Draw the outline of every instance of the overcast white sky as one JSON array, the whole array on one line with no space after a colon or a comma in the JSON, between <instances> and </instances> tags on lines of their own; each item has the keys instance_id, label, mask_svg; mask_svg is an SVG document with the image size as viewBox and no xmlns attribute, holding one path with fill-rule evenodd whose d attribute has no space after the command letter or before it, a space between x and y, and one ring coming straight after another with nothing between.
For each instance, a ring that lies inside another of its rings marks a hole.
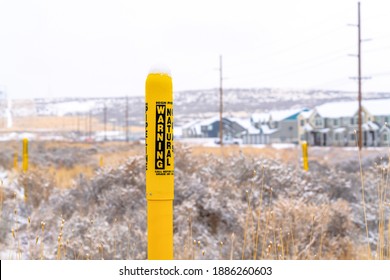
<instances>
[{"instance_id":1,"label":"overcast white sky","mask_svg":"<svg viewBox=\"0 0 390 280\"><path fill-rule=\"evenodd\" d=\"M11 98L78 96L83 97L143 95L146 76L150 68L156 64L165 64L171 71L175 91L219 87L219 55L223 55L224 87L269 87L307 89L313 88L326 89L357 90L357 83L349 78L357 75L357 59L347 54L357 54L357 28L346 24L357 24L357 1L353 0L217 0L154 0L0 0L0 89L5 87ZM363 91L390 91L390 0L361 0L362 24L362 38L369 38L373 40L362 45L363 75L373 77L363 83Z\"/></svg>"}]
</instances>

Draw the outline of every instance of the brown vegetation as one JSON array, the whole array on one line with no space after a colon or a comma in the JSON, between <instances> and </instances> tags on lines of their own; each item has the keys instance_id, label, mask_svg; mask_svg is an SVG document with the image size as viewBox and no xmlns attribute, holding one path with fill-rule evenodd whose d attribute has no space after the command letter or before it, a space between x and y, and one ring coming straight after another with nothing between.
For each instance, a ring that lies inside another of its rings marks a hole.
<instances>
[{"instance_id":1,"label":"brown vegetation","mask_svg":"<svg viewBox=\"0 0 390 280\"><path fill-rule=\"evenodd\" d=\"M388 259L390 255L388 185L388 163L387 150L366 150L362 157L362 166L364 181L365 211L362 204L361 174L356 150L351 149L332 151L311 149L310 172L303 172L299 161L300 153L298 149L283 149L240 147L186 147L178 145L176 149L174 219L175 258L180 259ZM1 207L0 232L0 248L1 258L41 259L146 259L146 211L143 145L120 143L91 144L34 142L31 146L31 161L33 166L27 174L19 174L11 170L12 157L5 158L1 164L9 175L0 190ZM0 150L3 155L16 147L14 142L6 149ZM99 160L102 155L104 159L104 166L99 168ZM329 154L338 154L338 158L325 157Z\"/></svg>"}]
</instances>

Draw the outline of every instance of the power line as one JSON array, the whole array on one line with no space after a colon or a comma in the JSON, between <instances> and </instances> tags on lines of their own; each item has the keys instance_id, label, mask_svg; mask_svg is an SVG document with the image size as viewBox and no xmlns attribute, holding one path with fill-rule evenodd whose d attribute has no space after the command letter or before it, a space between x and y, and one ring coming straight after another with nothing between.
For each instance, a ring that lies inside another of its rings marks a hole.
<instances>
[{"instance_id":1,"label":"power line","mask_svg":"<svg viewBox=\"0 0 390 280\"><path fill-rule=\"evenodd\" d=\"M374 52L376 53L380 51L389 51L390 49L390 45L388 46L382 47L366 50L365 49L365 53L370 53Z\"/></svg>"},{"instance_id":2,"label":"power line","mask_svg":"<svg viewBox=\"0 0 390 280\"><path fill-rule=\"evenodd\" d=\"M339 55L331 57L328 55L325 56L322 56L317 58L317 60L324 58L329 57L329 59L326 59L313 64L313 59L308 59L301 62L295 65L288 67L283 68L283 70L277 74L272 76L269 76L269 72L264 74L263 72L254 74L249 76L242 77L246 79L257 77L262 77L262 82L267 81L267 82L281 78L289 76L291 74L297 74L300 72L319 67L333 62L341 59L345 57L345 55ZM240 79L240 77L234 77L231 79Z\"/></svg>"},{"instance_id":3,"label":"power line","mask_svg":"<svg viewBox=\"0 0 390 280\"><path fill-rule=\"evenodd\" d=\"M305 27L294 25L290 20L289 25L289 32L299 32L299 35L305 34L303 38L301 36L301 40L297 41L296 39L291 41L291 42L295 43L291 46L284 47L285 41L285 32L279 39L272 41L264 41L263 40L261 44L257 44L252 47L256 48L260 48L277 46L278 47L283 45L283 47L275 50L270 53L260 54L269 57L278 54L290 51L290 50L300 46L310 41L316 41L316 39L321 38L329 34L334 34L335 31L341 30L341 24L344 17L345 13L349 11L349 8L346 8L342 10L334 10L338 12L330 14L325 14L325 16L321 18L316 18L319 20L310 22L310 27L316 27L316 31L310 33L306 33ZM235 62L240 65L247 64L253 62L253 57L247 59L241 59ZM335 23L335 20L337 26L329 28L320 34L318 33L318 29L324 26L328 26Z\"/></svg>"},{"instance_id":4,"label":"power line","mask_svg":"<svg viewBox=\"0 0 390 280\"><path fill-rule=\"evenodd\" d=\"M240 66L250 64L262 57L265 57L266 59L283 54L290 52L300 47L305 45L309 42L318 42L318 39L323 38L329 35L334 35L336 31L337 32L342 31L342 29L338 26L337 26L319 34L317 33L311 34L311 36L299 41L293 41L297 43L292 45L274 50L270 52L264 53L265 52L261 53L255 57L253 57L246 59L235 61L237 63L235 64ZM279 45L281 44L274 43L274 45ZM263 45L262 46L262 47L267 46L267 44ZM268 46L272 46L272 44L268 44ZM280 40L282 44L282 42L284 41ZM228 65L231 66L233 65Z\"/></svg>"},{"instance_id":5,"label":"power line","mask_svg":"<svg viewBox=\"0 0 390 280\"><path fill-rule=\"evenodd\" d=\"M282 67L281 71L278 71L278 73L270 78L266 78L270 76L269 68L264 74L263 70L261 73L254 73L251 75L240 76L232 75L231 80L242 80L242 79L246 80L249 78L253 78L261 76L264 78L261 80L269 80L269 79L273 80L280 77L285 77L291 73L295 73L318 67L329 63L342 58L345 57L344 54L349 51L350 51L353 45L350 45L349 47L336 49L321 55L308 58L293 64L288 65ZM269 60L269 57L264 58ZM264 64L264 60L262 63Z\"/></svg>"}]
</instances>

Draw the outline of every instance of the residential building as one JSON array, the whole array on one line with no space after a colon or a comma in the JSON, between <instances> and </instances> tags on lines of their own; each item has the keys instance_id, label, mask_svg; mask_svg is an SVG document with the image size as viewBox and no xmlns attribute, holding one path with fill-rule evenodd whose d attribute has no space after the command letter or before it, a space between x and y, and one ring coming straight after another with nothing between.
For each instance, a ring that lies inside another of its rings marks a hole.
<instances>
[{"instance_id":1,"label":"residential building","mask_svg":"<svg viewBox=\"0 0 390 280\"><path fill-rule=\"evenodd\" d=\"M345 102L336 102L326 103L316 107L311 111L301 113L298 117L299 129L298 129L300 141L307 141L309 145L322 146L357 146L358 118L358 106L357 102L349 101ZM386 125L386 120L390 120L390 99L382 99L380 100L364 100L362 103L362 133L363 146L379 146L384 144L383 141L388 141L388 136L382 136L387 133L388 129Z\"/></svg>"},{"instance_id":2,"label":"residential building","mask_svg":"<svg viewBox=\"0 0 390 280\"><path fill-rule=\"evenodd\" d=\"M214 117L209 119L201 120L197 120L189 123L182 126L182 136L188 138L218 138L220 134L220 121L219 117ZM234 138L242 133L246 129L232 119L224 117L222 120L223 130L223 134L224 138Z\"/></svg>"},{"instance_id":3,"label":"residential building","mask_svg":"<svg viewBox=\"0 0 390 280\"><path fill-rule=\"evenodd\" d=\"M254 127L261 128L261 132L268 133L270 143L299 143L298 130L298 116L303 112L310 111L306 107L301 109L297 109L276 111L268 112L270 113L256 114L252 115L251 119L254 123Z\"/></svg>"},{"instance_id":4,"label":"residential building","mask_svg":"<svg viewBox=\"0 0 390 280\"><path fill-rule=\"evenodd\" d=\"M268 125L264 124L261 125L257 127L253 124L252 119L246 119L232 118L233 121L241 125L241 126L246 129L239 135L238 136L242 139L242 143L245 144L251 144L249 145L258 144L270 144L271 142L271 135L277 131L277 129L270 129Z\"/></svg>"},{"instance_id":5,"label":"residential building","mask_svg":"<svg viewBox=\"0 0 390 280\"><path fill-rule=\"evenodd\" d=\"M377 126L378 130L377 141L378 139L378 145L383 146L388 146L390 142L389 126L390 124L390 99L373 99L371 100L364 100L362 103L364 107L371 113L371 119L368 119L371 121Z\"/></svg>"},{"instance_id":6,"label":"residential building","mask_svg":"<svg viewBox=\"0 0 390 280\"><path fill-rule=\"evenodd\" d=\"M344 102L332 102L323 104L310 110L306 108L299 109L267 112L267 113L254 114L248 119L244 119L225 117L223 119L223 133L225 138L241 138L243 144L298 143L302 141L307 141L309 145L316 146L357 146L358 118L358 104L354 101L346 101ZM364 146L385 146L390 145L390 99L380 99L376 100L363 100L362 105L362 138ZM219 138L219 116L214 118L203 120L197 120L182 126L182 137L203 137Z\"/></svg>"}]
</instances>

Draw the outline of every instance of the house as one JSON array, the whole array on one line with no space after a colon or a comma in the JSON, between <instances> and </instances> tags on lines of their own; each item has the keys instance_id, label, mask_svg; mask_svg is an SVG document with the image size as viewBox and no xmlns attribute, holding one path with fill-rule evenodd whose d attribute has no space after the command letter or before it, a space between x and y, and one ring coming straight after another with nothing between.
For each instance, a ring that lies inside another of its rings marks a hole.
<instances>
[{"instance_id":1,"label":"house","mask_svg":"<svg viewBox=\"0 0 390 280\"><path fill-rule=\"evenodd\" d=\"M347 101L343 102L334 102L326 103L316 107L311 111L301 113L298 117L299 128L298 129L300 141L307 141L309 145L322 146L355 146L357 145L358 117L358 103L354 101ZM386 120L390 120L390 98L383 100L364 100L362 103L362 133L363 146L376 146L383 145L383 141L387 141L388 136L384 136L388 130L385 126Z\"/></svg>"},{"instance_id":2,"label":"house","mask_svg":"<svg viewBox=\"0 0 390 280\"><path fill-rule=\"evenodd\" d=\"M375 99L371 100L363 100L362 104L371 114L371 119L369 120L376 124L378 132L378 145L385 146L389 145L389 140L390 110L390 99Z\"/></svg>"},{"instance_id":3,"label":"house","mask_svg":"<svg viewBox=\"0 0 390 280\"><path fill-rule=\"evenodd\" d=\"M182 126L182 136L188 138L218 138L220 134L220 121L219 117L214 117L209 119L201 120L197 120L186 124ZM224 138L234 138L241 134L242 132L246 130L244 127L230 118L222 117L223 132Z\"/></svg>"},{"instance_id":4,"label":"house","mask_svg":"<svg viewBox=\"0 0 390 280\"><path fill-rule=\"evenodd\" d=\"M247 119L231 118L232 120L240 125L246 129L238 136L243 139L242 140L243 145L244 144L254 145L261 144L267 144L271 143L270 138L271 140L271 135L277 131L276 129L270 129L268 125L264 124L260 125L259 127L255 127L252 122L253 119Z\"/></svg>"},{"instance_id":5,"label":"house","mask_svg":"<svg viewBox=\"0 0 390 280\"><path fill-rule=\"evenodd\" d=\"M357 146L358 116L358 103L355 101L346 101L344 102L331 102L320 105L311 110L305 108L252 114L249 119L245 119L226 117L223 118L223 131L224 137L229 139L236 138L241 138L243 144L298 143L302 141L307 141L309 145L316 146ZM363 100L362 105L362 138L364 146L381 146L390 145L390 99L380 99L376 100ZM219 116L204 120L197 120L182 126L182 133L183 137L200 137L219 138L219 127L220 123Z\"/></svg>"},{"instance_id":6,"label":"house","mask_svg":"<svg viewBox=\"0 0 390 280\"><path fill-rule=\"evenodd\" d=\"M382 127L379 132L380 138L380 145L383 146L390 146L390 130L389 125L385 124L387 125L382 126Z\"/></svg>"},{"instance_id":7,"label":"house","mask_svg":"<svg viewBox=\"0 0 390 280\"><path fill-rule=\"evenodd\" d=\"M251 119L254 123L254 126L260 129L263 133L267 133L269 136L269 143L298 143L299 140L298 135L298 117L302 111L303 112L310 111L306 107L301 109L297 109L276 111L268 112L270 113L256 114L252 115Z\"/></svg>"},{"instance_id":8,"label":"house","mask_svg":"<svg viewBox=\"0 0 390 280\"><path fill-rule=\"evenodd\" d=\"M312 130L306 133L304 138L308 141L309 145L322 146L352 146L356 145L355 134L357 127L358 120L357 122L358 107L356 102L332 102L330 103L326 103L319 106L315 107L308 119L308 123L312 126Z\"/></svg>"},{"instance_id":9,"label":"house","mask_svg":"<svg viewBox=\"0 0 390 280\"><path fill-rule=\"evenodd\" d=\"M198 120L194 120L185 124L181 127L182 133L182 137L187 138L192 138L201 137L200 127L198 124L202 121Z\"/></svg>"}]
</instances>

